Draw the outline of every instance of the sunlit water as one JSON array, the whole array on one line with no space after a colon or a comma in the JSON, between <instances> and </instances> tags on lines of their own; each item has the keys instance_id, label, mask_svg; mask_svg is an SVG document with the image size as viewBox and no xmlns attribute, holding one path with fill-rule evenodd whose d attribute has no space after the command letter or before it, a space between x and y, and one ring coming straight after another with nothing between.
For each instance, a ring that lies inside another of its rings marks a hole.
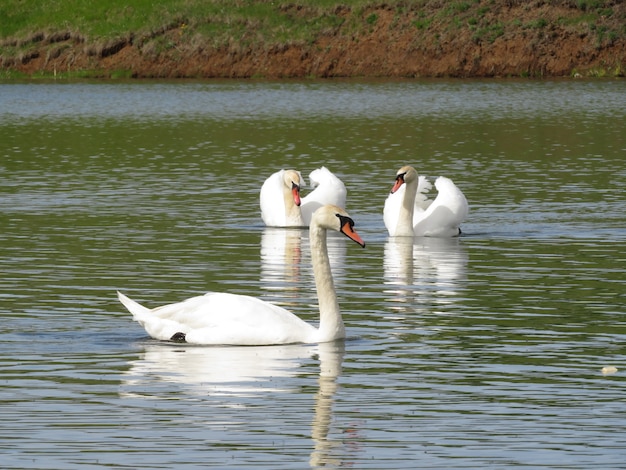
<instances>
[{"instance_id":1,"label":"sunlit water","mask_svg":"<svg viewBox=\"0 0 626 470\"><path fill-rule=\"evenodd\" d=\"M0 333L0 453L3 469L163 468L513 468L625 468L626 322L624 187L626 180L626 82L409 81L401 82L42 84L0 84L0 315ZM312 323L318 321L307 231L264 229L260 219L257 195L264 178L281 167L294 167L306 174L323 164L342 178L348 187L348 209L367 244L365 250L337 235L329 239L335 279L349 339L332 344L265 347L196 347L152 341L115 299L118 288L151 308L215 289L248 294L283 305ZM447 175L464 191L472 207L460 239L417 239L412 243L387 237L381 211L397 169L408 162L428 176Z\"/></svg>"}]
</instances>

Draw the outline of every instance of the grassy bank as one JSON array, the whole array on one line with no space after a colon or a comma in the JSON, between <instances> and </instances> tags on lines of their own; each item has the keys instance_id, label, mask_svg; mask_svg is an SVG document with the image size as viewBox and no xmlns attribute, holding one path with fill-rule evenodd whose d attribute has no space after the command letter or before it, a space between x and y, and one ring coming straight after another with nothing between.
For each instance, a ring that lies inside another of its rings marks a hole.
<instances>
[{"instance_id":1,"label":"grassy bank","mask_svg":"<svg viewBox=\"0 0 626 470\"><path fill-rule=\"evenodd\" d=\"M1 54L8 56L26 52L31 44L43 41L54 43L56 39L69 35L95 48L104 48L109 44L124 39L144 43L160 36L166 31L175 29L183 36L201 46L218 47L237 43L246 48L253 43L266 45L302 43L310 42L327 29L336 27L344 21L335 13L340 8L359 9L371 3L365 0L348 0L340 3L326 0L291 2L203 0L105 0L98 2L87 0L4 0L0 6L0 39L2 46Z\"/></svg>"},{"instance_id":2,"label":"grassy bank","mask_svg":"<svg viewBox=\"0 0 626 470\"><path fill-rule=\"evenodd\" d=\"M207 0L104 0L97 2L86 0L3 0L0 6L0 65L5 77L20 73L27 75L73 73L101 76L154 76L160 73L156 67L150 68L149 63L170 68L169 76L203 76L220 75L218 64L209 70L195 63L222 55L223 76L290 76L288 66L297 67L292 76L334 74L327 66L320 74L311 64L306 71L298 67L297 55L303 61L313 56L334 61L338 64L353 51L360 64L352 74L348 68L340 69L339 75L398 74L403 75L430 75L417 66L404 70L400 65L386 73L375 63L369 72L358 52L365 41L371 41L371 48L387 46L384 51L373 51L372 56L416 52L422 62L467 49L459 61L485 61L485 53L498 54L502 48L490 47L499 42L526 44L527 56L537 51L549 55L546 49L552 47L557 55L563 41L585 41L581 49L592 47L588 62L577 67L598 70L614 55L613 61L604 65L604 73L622 75L626 37L626 11L621 1L597 0L460 0L454 1L432 0L374 2L366 0L255 1ZM255 69L259 54L270 55L278 61L292 60L294 64L283 64L283 70L272 72L269 61ZM479 66L472 70L462 63L459 75L484 74ZM119 54L117 66L112 58L126 48L133 48L133 59ZM432 76L456 74L451 64L448 72L433 68ZM535 66L521 63L519 74L530 73ZM241 73L235 67L246 57L250 65ZM608 54L597 60L598 51L611 50ZM292 59L286 51L298 49ZM511 59L503 55L503 63ZM403 58L394 59L401 65ZM185 60L190 65L185 72Z\"/></svg>"}]
</instances>

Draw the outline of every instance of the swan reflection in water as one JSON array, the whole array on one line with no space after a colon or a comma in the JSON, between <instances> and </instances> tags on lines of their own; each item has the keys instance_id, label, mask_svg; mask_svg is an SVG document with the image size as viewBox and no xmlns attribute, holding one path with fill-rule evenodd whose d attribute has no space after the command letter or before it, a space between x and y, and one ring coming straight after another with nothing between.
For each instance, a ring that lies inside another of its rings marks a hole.
<instances>
[{"instance_id":1,"label":"swan reflection in water","mask_svg":"<svg viewBox=\"0 0 626 470\"><path fill-rule=\"evenodd\" d=\"M272 301L278 304L305 302L309 305L311 298L301 293L309 291L315 299L315 288L311 260L309 233L307 229L290 229L266 227L262 233L261 246L261 286L273 296ZM343 460L339 455L347 439L333 441L328 439L331 421L333 400L338 387L337 378L341 373L342 362L344 353L344 345L343 340L329 343L320 343L315 347L320 360L319 386L315 398L315 409L311 435L315 447L311 454L310 465L314 467L323 466L336 466ZM342 234L327 232L327 244L332 273L337 286L341 286L345 272L344 266L347 247Z\"/></svg>"},{"instance_id":2,"label":"swan reflection in water","mask_svg":"<svg viewBox=\"0 0 626 470\"><path fill-rule=\"evenodd\" d=\"M386 243L384 253L384 276L386 288L385 292L391 295L390 301L395 303L394 309L401 312L413 310L415 303L442 305L454 303L457 297L464 288L467 275L468 254L459 238L402 237L390 237Z\"/></svg>"},{"instance_id":3,"label":"swan reflection in water","mask_svg":"<svg viewBox=\"0 0 626 470\"><path fill-rule=\"evenodd\" d=\"M215 405L221 408L243 408L241 398L260 397L272 404L284 399L285 412L289 410L289 402L285 397L296 395L293 406L298 409L299 418L308 407L302 403L309 400L310 380L314 377L308 374L315 363L315 358L319 359L319 371L317 392L312 403L313 415L311 426L311 438L313 442L310 459L312 465L327 465L340 462L345 444L343 439L332 441L328 439L332 418L332 409L335 395L338 389L337 378L341 375L343 358L345 353L345 341L340 340L314 345L297 344L274 346L203 346L180 344L148 343L140 359L132 362L122 386L122 398L170 398L175 395L177 399L190 395L197 399L204 396L207 402L220 398ZM170 384L178 385L174 390Z\"/></svg>"},{"instance_id":4,"label":"swan reflection in water","mask_svg":"<svg viewBox=\"0 0 626 470\"><path fill-rule=\"evenodd\" d=\"M307 229L290 229L266 227L262 232L260 253L261 263L261 287L273 296L279 293L279 298L272 298L272 302L282 305L295 303L303 298L301 292L310 290L315 297L315 286L311 261L309 233ZM345 261L347 246L344 235L332 232L327 232L327 244L332 273L337 286L340 286L344 271L343 265Z\"/></svg>"},{"instance_id":5,"label":"swan reflection in water","mask_svg":"<svg viewBox=\"0 0 626 470\"><path fill-rule=\"evenodd\" d=\"M183 344L163 344L151 343L145 345L145 351L141 359L132 363L124 388L134 388L138 385L147 385L151 383L168 382L182 385L185 392L203 395L244 397L263 392L284 392L288 390L279 378L293 376L304 361L310 359L316 352L313 345L247 346L202 346Z\"/></svg>"},{"instance_id":6,"label":"swan reflection in water","mask_svg":"<svg viewBox=\"0 0 626 470\"><path fill-rule=\"evenodd\" d=\"M284 292L285 296L292 297L296 295L302 283L302 278L301 274L303 253L302 240L305 230L297 229L265 228L262 234L261 243L261 284L266 290ZM310 263L303 263L307 267Z\"/></svg>"}]
</instances>

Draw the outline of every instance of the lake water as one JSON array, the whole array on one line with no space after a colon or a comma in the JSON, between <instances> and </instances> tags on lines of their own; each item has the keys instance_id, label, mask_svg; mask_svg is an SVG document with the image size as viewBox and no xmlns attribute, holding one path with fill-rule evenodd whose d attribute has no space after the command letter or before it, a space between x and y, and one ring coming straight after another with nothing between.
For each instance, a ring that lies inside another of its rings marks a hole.
<instances>
[{"instance_id":1,"label":"lake water","mask_svg":"<svg viewBox=\"0 0 626 470\"><path fill-rule=\"evenodd\" d=\"M626 181L626 81L501 81L160 82L0 84L0 407L0 457L4 469L309 468L406 469L425 468L626 468L626 233L624 188ZM307 231L266 229L261 222L257 196L264 179L279 168L294 167L307 174L323 164L342 178L348 188L348 209L368 247L363 249L341 237L329 238L334 274L349 339L330 344L257 347L196 347L152 341L115 298L118 289L151 308L215 289L252 295L285 306L309 322L318 321ZM398 167L412 163L422 175L448 175L464 192L472 208L459 239L416 239L412 244L388 238L381 211Z\"/></svg>"}]
</instances>

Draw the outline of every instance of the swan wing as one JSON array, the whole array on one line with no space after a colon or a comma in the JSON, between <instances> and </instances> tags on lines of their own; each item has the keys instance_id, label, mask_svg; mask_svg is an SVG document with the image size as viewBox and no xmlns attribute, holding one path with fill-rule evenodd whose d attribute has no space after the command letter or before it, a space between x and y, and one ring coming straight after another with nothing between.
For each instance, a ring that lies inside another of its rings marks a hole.
<instances>
[{"instance_id":1,"label":"swan wing","mask_svg":"<svg viewBox=\"0 0 626 470\"><path fill-rule=\"evenodd\" d=\"M210 292L204 295L193 297L186 300L149 310L118 292L119 299L133 315L134 319L140 323L152 338L169 341L177 333L185 333L185 341L189 343L202 344L236 344L241 345L282 344L298 342L309 342L317 331L315 327L305 322L287 310L283 308L254 297L227 293Z\"/></svg>"},{"instance_id":2,"label":"swan wing","mask_svg":"<svg viewBox=\"0 0 626 470\"><path fill-rule=\"evenodd\" d=\"M448 237L459 235L460 231L459 226L466 218L468 214L469 208L466 198L459 188L448 178L440 176L435 182L435 186L439 194L426 209L415 213L413 222L415 235L420 236Z\"/></svg>"},{"instance_id":3,"label":"swan wing","mask_svg":"<svg viewBox=\"0 0 626 470\"><path fill-rule=\"evenodd\" d=\"M455 216L455 222L458 224L462 223L467 217L469 212L469 206L466 198L462 191L456 186L452 180L446 177L440 176L435 182L435 186L438 191L437 199L441 198L441 204L445 204Z\"/></svg>"},{"instance_id":4,"label":"swan wing","mask_svg":"<svg viewBox=\"0 0 626 470\"><path fill-rule=\"evenodd\" d=\"M309 176L311 187L315 189L302 199L301 209L303 220L307 226L310 224L313 212L322 206L330 204L341 207L345 207L347 194L346 188L343 182L326 167L323 166L311 172Z\"/></svg>"}]
</instances>

